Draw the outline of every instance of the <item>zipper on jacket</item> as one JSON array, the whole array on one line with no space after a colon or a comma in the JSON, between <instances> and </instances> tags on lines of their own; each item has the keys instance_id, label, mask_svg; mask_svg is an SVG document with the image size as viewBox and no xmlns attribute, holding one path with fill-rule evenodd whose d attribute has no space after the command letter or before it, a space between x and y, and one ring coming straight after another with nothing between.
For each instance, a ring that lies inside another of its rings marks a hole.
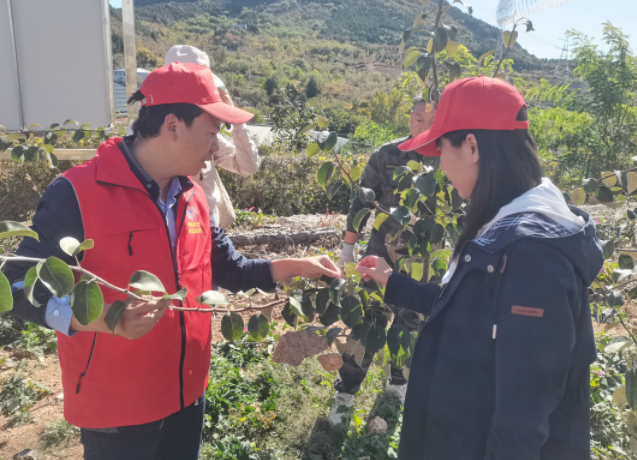
<instances>
[{"instance_id":1,"label":"zipper on jacket","mask_svg":"<svg viewBox=\"0 0 637 460\"><path fill-rule=\"evenodd\" d=\"M128 248L129 256L133 256L132 241L133 236L134 232L132 230L129 235L128 246Z\"/></svg>"},{"instance_id":2,"label":"zipper on jacket","mask_svg":"<svg viewBox=\"0 0 637 460\"><path fill-rule=\"evenodd\" d=\"M179 237L186 214L185 210L176 236L174 252L170 240L170 234L164 214L156 201L152 200L151 196L142 192L145 196L151 200L160 213L168 239L168 243L172 261L175 280L177 290L181 290L178 268L175 255L177 250ZM183 311L180 311L181 346L179 370L180 392L180 408L185 409L183 390L184 385L183 378L183 369L185 358L186 339L185 316ZM141 190L134 188L105 182L106 184L114 186L126 188L138 191ZM185 204L186 207L194 195L194 189ZM179 301L180 307L183 307L183 302ZM175 211L175 216L178 208L178 202Z\"/></svg>"},{"instance_id":3,"label":"zipper on jacket","mask_svg":"<svg viewBox=\"0 0 637 460\"><path fill-rule=\"evenodd\" d=\"M85 371L81 373L78 379L77 385L76 388L76 393L77 395L80 391L81 385L81 380L87 375L91 362L95 347L96 346L97 332L96 332L94 336L94 338L89 356L87 364Z\"/></svg>"}]
</instances>

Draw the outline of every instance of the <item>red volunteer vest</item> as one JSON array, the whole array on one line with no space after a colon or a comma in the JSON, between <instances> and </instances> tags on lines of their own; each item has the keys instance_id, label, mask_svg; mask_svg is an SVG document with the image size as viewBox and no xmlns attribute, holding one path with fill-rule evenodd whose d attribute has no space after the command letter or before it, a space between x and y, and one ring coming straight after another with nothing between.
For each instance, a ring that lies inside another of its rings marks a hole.
<instances>
[{"instance_id":1,"label":"red volunteer vest","mask_svg":"<svg viewBox=\"0 0 637 460\"><path fill-rule=\"evenodd\" d=\"M59 353L65 399L65 418L71 424L86 428L103 428L142 424L159 420L188 406L203 394L207 385L211 350L211 313L167 311L152 331L142 338L133 341L103 333L80 332L71 338L58 333ZM122 138L111 138L100 146L94 159L63 174L73 185L80 206L86 239L94 239L95 248L85 252L82 267L119 287L126 287L132 274L138 270L145 270L158 276L169 294L188 286L188 295L183 307L197 308L194 298L212 287L210 217L206 196L198 185L184 193L178 203L176 225L178 236L174 261L166 225L162 213L132 171L118 146ZM123 295L102 286L105 304L126 299Z\"/></svg>"}]
</instances>

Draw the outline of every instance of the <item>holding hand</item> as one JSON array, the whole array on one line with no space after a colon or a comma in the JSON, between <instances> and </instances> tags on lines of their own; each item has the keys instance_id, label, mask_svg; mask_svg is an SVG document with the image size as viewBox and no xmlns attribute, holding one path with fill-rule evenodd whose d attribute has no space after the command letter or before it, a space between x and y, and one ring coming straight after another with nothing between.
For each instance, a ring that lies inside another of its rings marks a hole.
<instances>
[{"instance_id":1,"label":"holding hand","mask_svg":"<svg viewBox=\"0 0 637 460\"><path fill-rule=\"evenodd\" d=\"M115 329L116 334L130 340L134 340L142 337L150 332L164 315L167 308L172 304L172 300L140 300L130 299L126 301L127 307L125 312Z\"/></svg>"},{"instance_id":2,"label":"holding hand","mask_svg":"<svg viewBox=\"0 0 637 460\"><path fill-rule=\"evenodd\" d=\"M356 268L357 272L360 273L365 281L373 279L379 282L386 287L389 277L392 273L392 269L385 260L384 258L376 256L368 256L361 261Z\"/></svg>"},{"instance_id":3,"label":"holding hand","mask_svg":"<svg viewBox=\"0 0 637 460\"><path fill-rule=\"evenodd\" d=\"M284 259L271 261L271 270L273 281L276 282L295 276L299 276L310 279L319 278L324 275L333 278L340 278L342 275L339 269L328 256L322 256L299 259Z\"/></svg>"}]
</instances>

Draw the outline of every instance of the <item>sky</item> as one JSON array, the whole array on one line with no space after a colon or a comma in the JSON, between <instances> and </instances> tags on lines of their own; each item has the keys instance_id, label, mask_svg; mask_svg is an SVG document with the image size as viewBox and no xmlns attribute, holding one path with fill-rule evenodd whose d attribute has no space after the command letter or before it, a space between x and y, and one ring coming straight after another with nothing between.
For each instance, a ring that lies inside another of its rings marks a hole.
<instances>
[{"instance_id":1,"label":"sky","mask_svg":"<svg viewBox=\"0 0 637 460\"><path fill-rule=\"evenodd\" d=\"M593 38L595 42L601 45L603 23L609 21L614 25L621 28L627 34L631 35L629 39L633 51L637 51L637 31L634 31L634 23L637 16L637 0L570 0L569 2L552 9L526 15L533 23L535 31L527 33L521 32L518 41L520 45L536 56L542 58L560 58L564 42L564 33L571 29L575 29ZM499 0L466 0L473 5L474 16L492 25L496 25L496 11ZM109 0L111 5L117 8L121 8L121 0Z\"/></svg>"}]
</instances>

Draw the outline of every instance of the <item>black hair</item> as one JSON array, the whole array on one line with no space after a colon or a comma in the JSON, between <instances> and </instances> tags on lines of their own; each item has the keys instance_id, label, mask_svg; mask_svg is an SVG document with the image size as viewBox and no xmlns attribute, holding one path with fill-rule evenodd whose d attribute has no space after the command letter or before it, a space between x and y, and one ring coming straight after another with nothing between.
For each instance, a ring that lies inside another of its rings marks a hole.
<instances>
[{"instance_id":1,"label":"black hair","mask_svg":"<svg viewBox=\"0 0 637 460\"><path fill-rule=\"evenodd\" d=\"M500 209L529 190L539 185L542 179L542 172L537 153L537 145L526 129L506 130L473 130L469 129L446 133L442 137L448 140L454 148L458 148L463 144L469 134L473 134L477 141L479 152L479 174L467 210L461 235L456 246L457 254L465 243L475 238L482 227L494 218ZM523 106L515 120L519 121L527 121L527 108ZM439 148L441 138L435 141Z\"/></svg>"},{"instance_id":2,"label":"black hair","mask_svg":"<svg viewBox=\"0 0 637 460\"><path fill-rule=\"evenodd\" d=\"M174 104L166 104L148 107L142 106L139 112L138 116L133 125L133 133L136 138L146 139L158 136L163 125L167 115L172 114L179 120L184 122L189 128L195 119L205 112L195 105L184 103L176 103ZM136 102L140 102L146 97L138 89L128 100L128 105Z\"/></svg>"}]
</instances>

